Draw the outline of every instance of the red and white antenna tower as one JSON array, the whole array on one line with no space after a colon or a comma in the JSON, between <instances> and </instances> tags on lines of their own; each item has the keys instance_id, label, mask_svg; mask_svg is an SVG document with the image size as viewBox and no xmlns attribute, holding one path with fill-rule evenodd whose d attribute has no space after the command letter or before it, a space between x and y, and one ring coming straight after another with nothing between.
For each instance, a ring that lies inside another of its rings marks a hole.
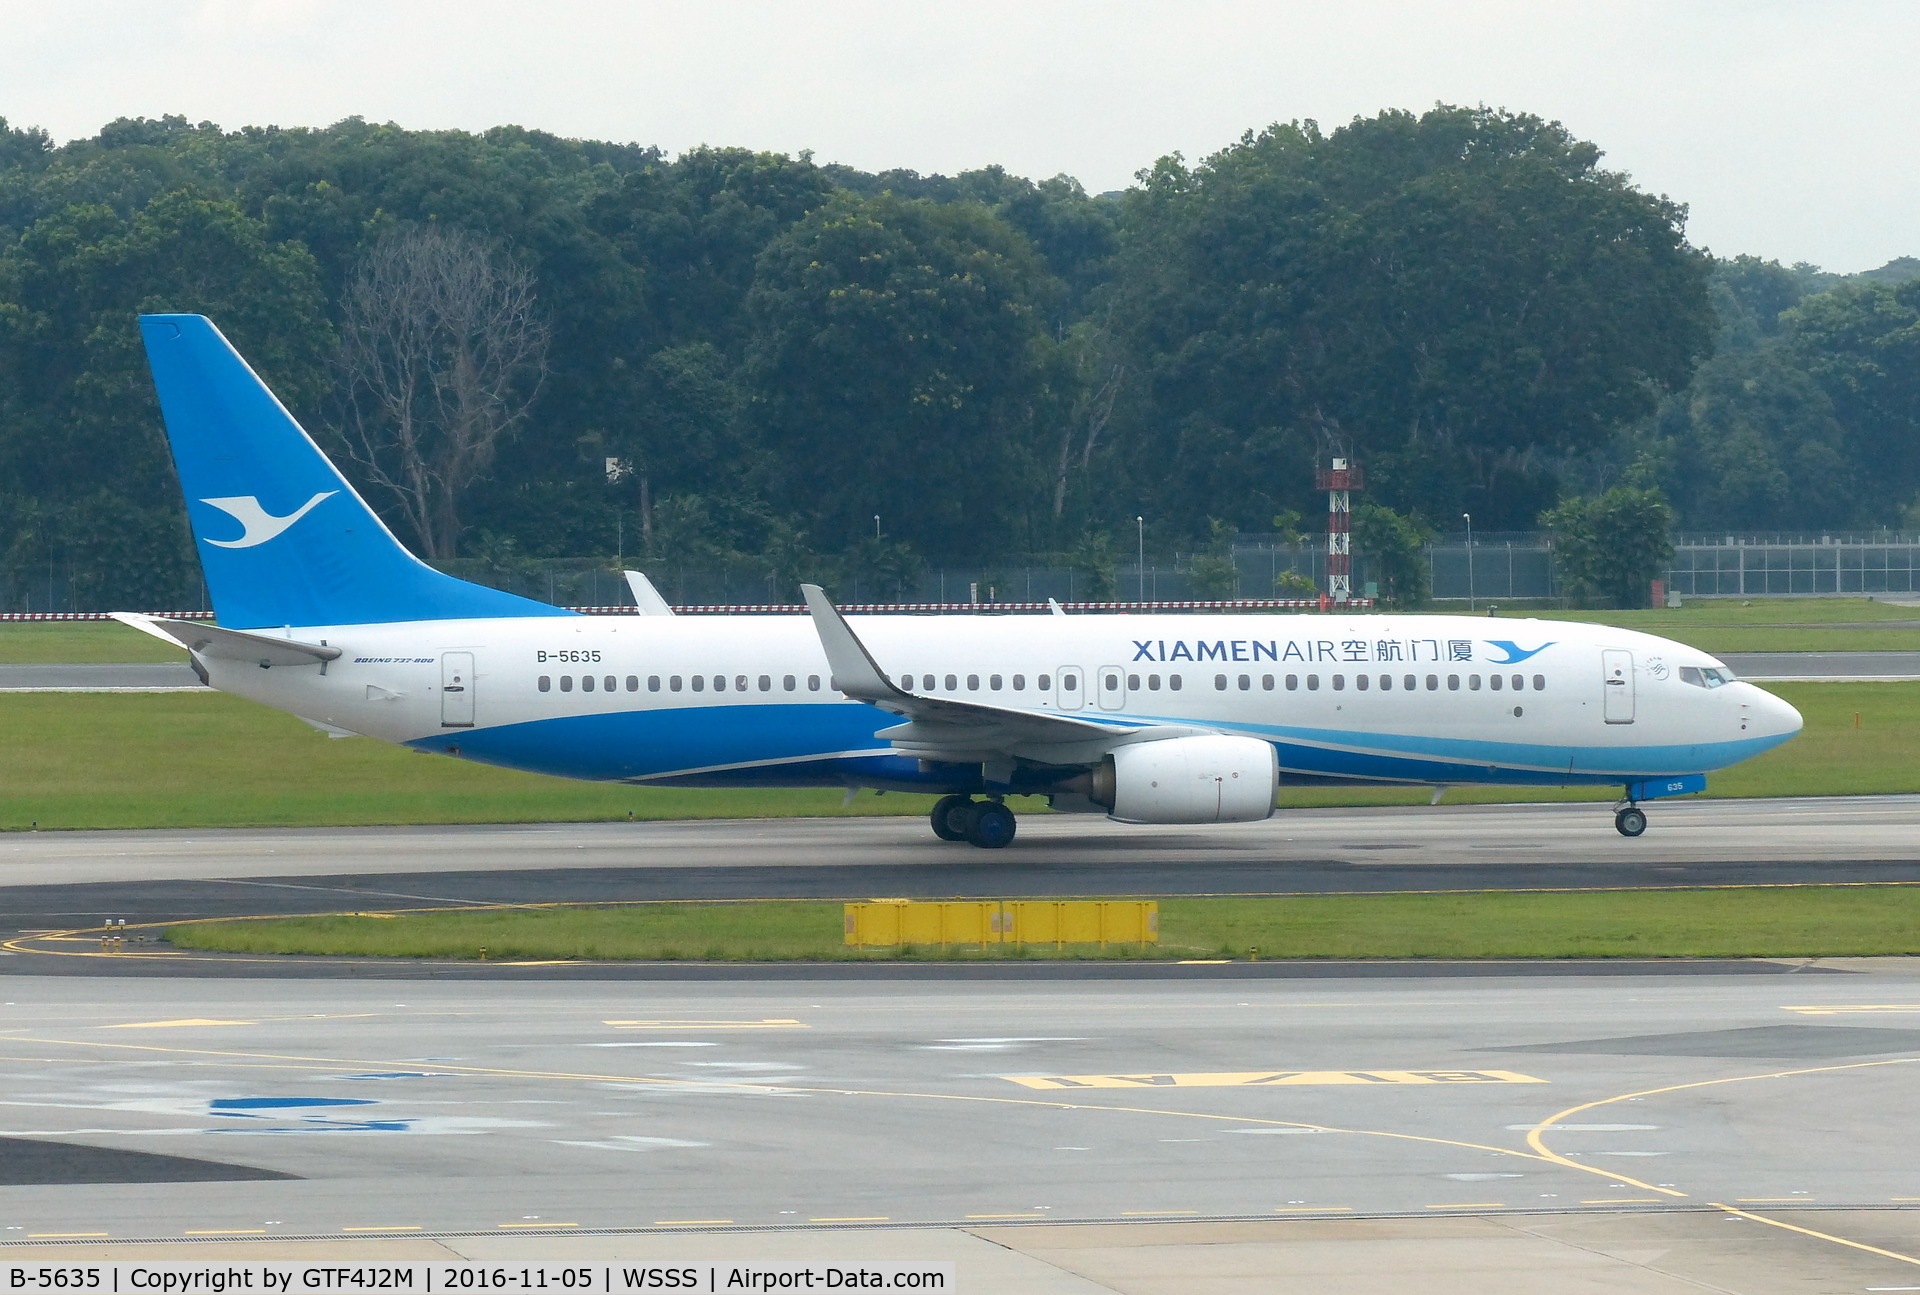
<instances>
[{"instance_id":1,"label":"red and white antenna tower","mask_svg":"<svg viewBox=\"0 0 1920 1295\"><path fill-rule=\"evenodd\" d=\"M1351 566L1350 533L1351 511L1350 492L1364 488L1364 472L1345 458L1332 458L1330 467L1317 472L1317 488L1327 490L1329 503L1328 556L1328 599L1335 604L1345 604L1351 600Z\"/></svg>"}]
</instances>

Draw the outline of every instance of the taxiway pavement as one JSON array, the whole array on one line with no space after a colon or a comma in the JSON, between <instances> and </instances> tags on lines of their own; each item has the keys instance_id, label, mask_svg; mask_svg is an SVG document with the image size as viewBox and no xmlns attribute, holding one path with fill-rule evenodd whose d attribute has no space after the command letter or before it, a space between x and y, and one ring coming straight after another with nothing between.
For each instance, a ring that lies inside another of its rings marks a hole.
<instances>
[{"instance_id":1,"label":"taxiway pavement","mask_svg":"<svg viewBox=\"0 0 1920 1295\"><path fill-rule=\"evenodd\" d=\"M1361 1256L1418 1255L1429 1270L1487 1271L1465 1257L1495 1232L1539 1244L1507 1248L1505 1290L1853 1290L1911 1284L1920 1162L1912 1153L1909 1099L1920 1058L1920 972L1894 962L1855 976L1682 979L1642 978L1176 984L797 984L629 986L8 980L0 1008L1 1136L56 1147L0 1187L1 1240L55 1248L142 1238L311 1246L367 1257L402 1238L445 1237L443 1254L713 1254L754 1248L936 1251L964 1233L1053 1264L1052 1278L964 1287L1011 1291L1384 1290L1352 1280ZM1299 1285L1182 1281L1293 1244ZM177 1178L117 1182L99 1172L94 1152L172 1157Z\"/></svg>"}]
</instances>

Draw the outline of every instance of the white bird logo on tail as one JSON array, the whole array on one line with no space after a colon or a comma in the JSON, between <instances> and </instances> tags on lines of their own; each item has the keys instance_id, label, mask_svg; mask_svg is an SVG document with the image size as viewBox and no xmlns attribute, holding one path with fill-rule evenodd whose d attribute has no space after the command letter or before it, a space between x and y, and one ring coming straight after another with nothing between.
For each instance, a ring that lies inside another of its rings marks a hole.
<instances>
[{"instance_id":1,"label":"white bird logo on tail","mask_svg":"<svg viewBox=\"0 0 1920 1295\"><path fill-rule=\"evenodd\" d=\"M244 531L240 539L228 541L208 539L207 543L217 547L235 549L255 547L276 538L317 505L338 492L328 491L316 494L297 510L285 516L273 516L265 511L256 497L248 496L203 499L199 501L228 513L242 524Z\"/></svg>"}]
</instances>

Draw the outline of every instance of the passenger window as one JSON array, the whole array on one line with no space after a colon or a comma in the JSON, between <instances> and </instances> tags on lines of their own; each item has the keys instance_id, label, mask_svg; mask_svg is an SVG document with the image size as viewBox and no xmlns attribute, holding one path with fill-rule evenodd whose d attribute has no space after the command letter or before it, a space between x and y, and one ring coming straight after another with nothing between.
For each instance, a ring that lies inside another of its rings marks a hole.
<instances>
[{"instance_id":1,"label":"passenger window","mask_svg":"<svg viewBox=\"0 0 1920 1295\"><path fill-rule=\"evenodd\" d=\"M1516 674L1511 678L1511 686L1514 691L1519 691L1524 690L1525 682L1525 676Z\"/></svg>"},{"instance_id":2,"label":"passenger window","mask_svg":"<svg viewBox=\"0 0 1920 1295\"><path fill-rule=\"evenodd\" d=\"M1161 687L1161 677L1156 674L1150 674L1147 678L1147 686L1149 691L1158 691Z\"/></svg>"},{"instance_id":3,"label":"passenger window","mask_svg":"<svg viewBox=\"0 0 1920 1295\"><path fill-rule=\"evenodd\" d=\"M560 676L560 690L564 693L570 693L573 689L574 678L570 676Z\"/></svg>"},{"instance_id":4,"label":"passenger window","mask_svg":"<svg viewBox=\"0 0 1920 1295\"><path fill-rule=\"evenodd\" d=\"M1309 674L1306 678L1306 685L1309 690L1318 690L1320 685L1320 677L1316 674Z\"/></svg>"},{"instance_id":5,"label":"passenger window","mask_svg":"<svg viewBox=\"0 0 1920 1295\"><path fill-rule=\"evenodd\" d=\"M1476 674L1468 676L1468 688L1472 691L1478 691L1481 687L1481 677Z\"/></svg>"},{"instance_id":6,"label":"passenger window","mask_svg":"<svg viewBox=\"0 0 1920 1295\"><path fill-rule=\"evenodd\" d=\"M626 676L626 690L629 692L635 692L639 691L639 680L637 676Z\"/></svg>"},{"instance_id":7,"label":"passenger window","mask_svg":"<svg viewBox=\"0 0 1920 1295\"><path fill-rule=\"evenodd\" d=\"M966 686L968 691L978 691L980 686L978 674L969 674L967 678Z\"/></svg>"},{"instance_id":8,"label":"passenger window","mask_svg":"<svg viewBox=\"0 0 1920 1295\"><path fill-rule=\"evenodd\" d=\"M1292 691L1298 690L1299 684L1299 676L1292 674L1288 674L1285 679L1285 685L1287 690Z\"/></svg>"},{"instance_id":9,"label":"passenger window","mask_svg":"<svg viewBox=\"0 0 1920 1295\"><path fill-rule=\"evenodd\" d=\"M928 674L923 677L922 689L929 692L933 691L937 687L935 676Z\"/></svg>"},{"instance_id":10,"label":"passenger window","mask_svg":"<svg viewBox=\"0 0 1920 1295\"><path fill-rule=\"evenodd\" d=\"M1070 692L1080 686L1080 676L1076 674L1062 674L1060 678L1060 686Z\"/></svg>"},{"instance_id":11,"label":"passenger window","mask_svg":"<svg viewBox=\"0 0 1920 1295\"><path fill-rule=\"evenodd\" d=\"M950 674L945 676L945 690L951 692L958 691L958 685L957 676Z\"/></svg>"},{"instance_id":12,"label":"passenger window","mask_svg":"<svg viewBox=\"0 0 1920 1295\"><path fill-rule=\"evenodd\" d=\"M700 692L704 691L706 682L706 677L696 675L690 677L691 690L695 692Z\"/></svg>"},{"instance_id":13,"label":"passenger window","mask_svg":"<svg viewBox=\"0 0 1920 1295\"><path fill-rule=\"evenodd\" d=\"M1358 674L1355 678L1355 688L1363 691L1368 689L1370 685L1370 680L1368 676Z\"/></svg>"},{"instance_id":14,"label":"passenger window","mask_svg":"<svg viewBox=\"0 0 1920 1295\"><path fill-rule=\"evenodd\" d=\"M807 678L808 691L820 691L820 677L817 675L809 675Z\"/></svg>"},{"instance_id":15,"label":"passenger window","mask_svg":"<svg viewBox=\"0 0 1920 1295\"><path fill-rule=\"evenodd\" d=\"M1012 686L1015 691L1023 691L1025 688L1025 677L1019 673L1012 676Z\"/></svg>"},{"instance_id":16,"label":"passenger window","mask_svg":"<svg viewBox=\"0 0 1920 1295\"><path fill-rule=\"evenodd\" d=\"M1044 692L1049 691L1051 687L1050 676L1046 674L1042 674L1036 677L1036 686L1039 691Z\"/></svg>"},{"instance_id":17,"label":"passenger window","mask_svg":"<svg viewBox=\"0 0 1920 1295\"><path fill-rule=\"evenodd\" d=\"M911 674L902 675L901 687L905 690L912 691L915 686L915 677Z\"/></svg>"},{"instance_id":18,"label":"passenger window","mask_svg":"<svg viewBox=\"0 0 1920 1295\"><path fill-rule=\"evenodd\" d=\"M1392 689L1393 685L1393 675L1384 674L1379 677L1379 686L1381 690L1388 691Z\"/></svg>"},{"instance_id":19,"label":"passenger window","mask_svg":"<svg viewBox=\"0 0 1920 1295\"><path fill-rule=\"evenodd\" d=\"M1170 690L1180 690L1182 687L1182 676L1177 674L1169 675L1168 684Z\"/></svg>"},{"instance_id":20,"label":"passenger window","mask_svg":"<svg viewBox=\"0 0 1920 1295\"><path fill-rule=\"evenodd\" d=\"M714 691L719 692L725 691L727 687L727 679L725 675L713 676L713 687Z\"/></svg>"},{"instance_id":21,"label":"passenger window","mask_svg":"<svg viewBox=\"0 0 1920 1295\"><path fill-rule=\"evenodd\" d=\"M1105 678L1104 688L1110 692L1115 692L1119 691L1120 685L1120 676L1117 674L1108 674Z\"/></svg>"},{"instance_id":22,"label":"passenger window","mask_svg":"<svg viewBox=\"0 0 1920 1295\"><path fill-rule=\"evenodd\" d=\"M1250 690L1251 686L1251 680L1250 676L1244 674L1239 676L1237 681L1239 690L1244 691Z\"/></svg>"},{"instance_id":23,"label":"passenger window","mask_svg":"<svg viewBox=\"0 0 1920 1295\"><path fill-rule=\"evenodd\" d=\"M758 689L763 692L768 692L772 690L772 681L770 676L763 675L758 678Z\"/></svg>"},{"instance_id":24,"label":"passenger window","mask_svg":"<svg viewBox=\"0 0 1920 1295\"><path fill-rule=\"evenodd\" d=\"M603 680L603 684L604 690L610 692L617 691L617 686L618 680L613 676L606 676Z\"/></svg>"},{"instance_id":25,"label":"passenger window","mask_svg":"<svg viewBox=\"0 0 1920 1295\"><path fill-rule=\"evenodd\" d=\"M1403 677L1403 686L1404 690L1412 691L1417 689L1418 685L1417 676L1409 674Z\"/></svg>"},{"instance_id":26,"label":"passenger window","mask_svg":"<svg viewBox=\"0 0 1920 1295\"><path fill-rule=\"evenodd\" d=\"M658 693L661 689L661 678L658 676L649 676L647 681L648 691Z\"/></svg>"},{"instance_id":27,"label":"passenger window","mask_svg":"<svg viewBox=\"0 0 1920 1295\"><path fill-rule=\"evenodd\" d=\"M1426 686L1427 690L1432 691L1438 690L1439 686L1439 680L1437 675L1429 674L1426 678Z\"/></svg>"},{"instance_id":28,"label":"passenger window","mask_svg":"<svg viewBox=\"0 0 1920 1295\"><path fill-rule=\"evenodd\" d=\"M748 676L742 675L735 678L735 690L742 692L748 691L749 687L749 680Z\"/></svg>"},{"instance_id":29,"label":"passenger window","mask_svg":"<svg viewBox=\"0 0 1920 1295\"><path fill-rule=\"evenodd\" d=\"M1535 691L1543 691L1546 686L1546 680L1544 675L1537 674L1532 677L1533 681L1533 687Z\"/></svg>"},{"instance_id":30,"label":"passenger window","mask_svg":"<svg viewBox=\"0 0 1920 1295\"><path fill-rule=\"evenodd\" d=\"M1127 678L1129 691L1139 691L1141 687L1141 677L1136 674L1129 674Z\"/></svg>"},{"instance_id":31,"label":"passenger window","mask_svg":"<svg viewBox=\"0 0 1920 1295\"><path fill-rule=\"evenodd\" d=\"M552 680L550 676L542 675L537 679L537 687L540 692L550 692L552 685Z\"/></svg>"},{"instance_id":32,"label":"passenger window","mask_svg":"<svg viewBox=\"0 0 1920 1295\"><path fill-rule=\"evenodd\" d=\"M1447 686L1449 690L1457 691L1460 687L1460 676L1451 674L1447 678Z\"/></svg>"},{"instance_id":33,"label":"passenger window","mask_svg":"<svg viewBox=\"0 0 1920 1295\"><path fill-rule=\"evenodd\" d=\"M584 676L581 680L581 688L583 692L591 692L595 690L595 678L592 676Z\"/></svg>"},{"instance_id":34,"label":"passenger window","mask_svg":"<svg viewBox=\"0 0 1920 1295\"><path fill-rule=\"evenodd\" d=\"M682 690L682 677L678 676L671 676L669 680L669 687L671 691L677 693Z\"/></svg>"},{"instance_id":35,"label":"passenger window","mask_svg":"<svg viewBox=\"0 0 1920 1295\"><path fill-rule=\"evenodd\" d=\"M1505 678L1496 674L1489 677L1489 685L1492 690L1497 691L1502 690Z\"/></svg>"},{"instance_id":36,"label":"passenger window","mask_svg":"<svg viewBox=\"0 0 1920 1295\"><path fill-rule=\"evenodd\" d=\"M1215 684L1216 690L1224 691L1228 685L1227 675L1222 674L1215 675Z\"/></svg>"},{"instance_id":37,"label":"passenger window","mask_svg":"<svg viewBox=\"0 0 1920 1295\"><path fill-rule=\"evenodd\" d=\"M990 676L988 681L990 690L997 691L1002 690L1003 684L1003 678L1000 674L995 674Z\"/></svg>"},{"instance_id":38,"label":"passenger window","mask_svg":"<svg viewBox=\"0 0 1920 1295\"><path fill-rule=\"evenodd\" d=\"M795 691L797 684L796 677L792 675L785 675L783 678L783 690L790 692Z\"/></svg>"},{"instance_id":39,"label":"passenger window","mask_svg":"<svg viewBox=\"0 0 1920 1295\"><path fill-rule=\"evenodd\" d=\"M1264 690L1271 691L1275 689L1275 677L1271 674L1262 676L1262 686Z\"/></svg>"}]
</instances>

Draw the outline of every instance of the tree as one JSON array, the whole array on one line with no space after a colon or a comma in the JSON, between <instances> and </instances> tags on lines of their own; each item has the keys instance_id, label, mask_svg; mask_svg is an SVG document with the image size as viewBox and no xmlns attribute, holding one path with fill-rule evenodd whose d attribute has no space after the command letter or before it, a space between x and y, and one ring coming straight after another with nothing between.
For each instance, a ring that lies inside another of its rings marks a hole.
<instances>
[{"instance_id":1,"label":"tree","mask_svg":"<svg viewBox=\"0 0 1920 1295\"><path fill-rule=\"evenodd\" d=\"M339 437L354 459L397 503L427 558L454 558L462 528L461 494L488 470L502 438L524 419L544 374L548 327L536 310L533 275L473 234L426 224L387 234L372 245L341 301L341 368L347 396Z\"/></svg>"},{"instance_id":2,"label":"tree","mask_svg":"<svg viewBox=\"0 0 1920 1295\"><path fill-rule=\"evenodd\" d=\"M1661 577L1674 552L1669 536L1674 514L1656 489L1623 484L1595 497L1571 497L1540 516L1540 524L1552 533L1553 561L1562 580L1576 599L1602 598L1615 608L1646 607L1652 581Z\"/></svg>"},{"instance_id":3,"label":"tree","mask_svg":"<svg viewBox=\"0 0 1920 1295\"><path fill-rule=\"evenodd\" d=\"M1128 322L1142 399L1128 408L1130 437L1113 455L1164 515L1259 517L1306 502L1312 461L1329 452L1358 455L1387 503L1484 516L1491 525L1525 525L1553 495L1555 456L1611 442L1621 426L1651 414L1659 392L1681 387L1712 341L1705 258L1684 242L1682 209L1601 168L1598 148L1535 116L1442 106L1420 116L1390 111L1325 134L1313 122L1273 126L1191 167L1178 157L1163 158L1128 195L1115 293Z\"/></svg>"},{"instance_id":4,"label":"tree","mask_svg":"<svg viewBox=\"0 0 1920 1295\"><path fill-rule=\"evenodd\" d=\"M1188 570L1190 583L1197 597L1213 599L1227 599L1238 596L1240 577L1233 555L1234 527L1216 518L1209 518L1210 538L1206 548L1189 559Z\"/></svg>"},{"instance_id":5,"label":"tree","mask_svg":"<svg viewBox=\"0 0 1920 1295\"><path fill-rule=\"evenodd\" d=\"M210 315L292 408L311 408L325 391L330 337L313 259L301 246L270 242L263 226L232 203L178 190L161 194L124 215L97 203L68 206L38 218L0 257L0 550L10 576L45 571L49 562L72 574L74 597L96 609L197 607L199 599L185 517L135 319L142 312L195 312Z\"/></svg>"},{"instance_id":6,"label":"tree","mask_svg":"<svg viewBox=\"0 0 1920 1295\"><path fill-rule=\"evenodd\" d=\"M837 198L774 240L762 255L748 305L752 329L745 356L756 422L768 456L775 511L794 517L828 550L849 546L869 532L874 513L886 515L888 532L920 552L974 560L1022 545L1045 489L1036 429L1047 368L1039 302L1054 286L1025 239L976 203L941 206L886 195Z\"/></svg>"},{"instance_id":7,"label":"tree","mask_svg":"<svg viewBox=\"0 0 1920 1295\"><path fill-rule=\"evenodd\" d=\"M1836 419L1846 430L1846 456L1863 467L1858 479L1862 511L1872 520L1891 523L1920 487L1920 278L1893 285L1871 281L1845 283L1832 291L1807 298L1787 314L1788 348L1829 399Z\"/></svg>"},{"instance_id":8,"label":"tree","mask_svg":"<svg viewBox=\"0 0 1920 1295\"><path fill-rule=\"evenodd\" d=\"M1432 530L1416 515L1402 515L1380 504L1364 503L1353 506L1352 533L1354 548L1365 559L1379 589L1382 604L1399 610L1423 607L1430 598L1430 570L1426 552L1435 539Z\"/></svg>"}]
</instances>

